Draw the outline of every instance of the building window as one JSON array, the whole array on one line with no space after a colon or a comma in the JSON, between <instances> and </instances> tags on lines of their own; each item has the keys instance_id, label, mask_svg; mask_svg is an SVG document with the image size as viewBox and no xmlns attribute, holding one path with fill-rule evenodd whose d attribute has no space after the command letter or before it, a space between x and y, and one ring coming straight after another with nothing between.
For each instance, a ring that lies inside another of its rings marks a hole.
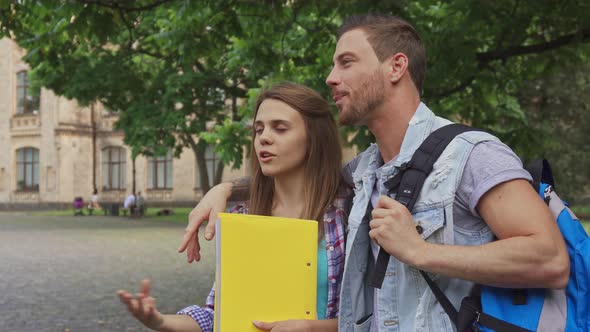
<instances>
[{"instance_id":1,"label":"building window","mask_svg":"<svg viewBox=\"0 0 590 332\"><path fill-rule=\"evenodd\" d=\"M108 147L103 150L102 154L103 188L105 190L124 190L126 186L126 150L121 147Z\"/></svg>"},{"instance_id":2,"label":"building window","mask_svg":"<svg viewBox=\"0 0 590 332\"><path fill-rule=\"evenodd\" d=\"M219 156L215 152L215 146L207 146L205 153L205 159L207 171L210 187L214 186L215 174L216 170L220 160ZM202 188L199 171L197 162L195 164L197 168L195 182L196 184L196 188Z\"/></svg>"},{"instance_id":3,"label":"building window","mask_svg":"<svg viewBox=\"0 0 590 332\"><path fill-rule=\"evenodd\" d=\"M148 160L148 189L173 189L173 182L172 153L170 150L165 156L149 157Z\"/></svg>"},{"instance_id":4,"label":"building window","mask_svg":"<svg viewBox=\"0 0 590 332\"><path fill-rule=\"evenodd\" d=\"M17 114L38 114L39 110L40 102L40 89L32 89L30 85L28 80L26 71L22 71L17 74Z\"/></svg>"},{"instance_id":5,"label":"building window","mask_svg":"<svg viewBox=\"0 0 590 332\"><path fill-rule=\"evenodd\" d=\"M39 150L35 148L22 148L17 150L17 191L39 191Z\"/></svg>"}]
</instances>

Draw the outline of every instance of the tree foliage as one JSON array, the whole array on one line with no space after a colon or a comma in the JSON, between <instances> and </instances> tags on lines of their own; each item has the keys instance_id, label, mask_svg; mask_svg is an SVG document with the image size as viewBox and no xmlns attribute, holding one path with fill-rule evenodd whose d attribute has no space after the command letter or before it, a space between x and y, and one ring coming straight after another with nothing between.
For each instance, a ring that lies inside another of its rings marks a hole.
<instances>
[{"instance_id":1,"label":"tree foliage","mask_svg":"<svg viewBox=\"0 0 590 332\"><path fill-rule=\"evenodd\" d=\"M422 99L437 113L493 132L513 147L525 159L549 150L564 138L556 131L559 123L578 134L589 116L578 110L588 106L587 84L576 69L587 65L590 37L590 3L582 1L521 0L479 1L474 0L440 1L338 1L268 0L190 1L140 0L134 1L86 0L59 2L23 1L0 5L1 32L11 36L28 52L25 59L31 66L36 81L62 95L87 104L99 101L120 112L119 128L125 130L127 143L139 153L156 154L162 147L180 149L190 145L199 160L207 144L214 144L224 162L239 167L249 133L247 129L252 103L260 88L279 80L290 80L310 86L329 98L329 93L324 81L330 70L336 41L335 32L346 16L372 11L400 15L415 25L426 45L429 65ZM529 100L540 93L546 101L567 96L572 103L560 104L561 112L572 112L570 123L562 119L552 121L538 115L547 113ZM349 143L362 147L372 140L365 128L343 128L343 135ZM574 150L586 151L576 135L571 135ZM207 123L215 123L214 131L207 133ZM567 80L567 85L557 83L558 79Z\"/></svg>"}]
</instances>

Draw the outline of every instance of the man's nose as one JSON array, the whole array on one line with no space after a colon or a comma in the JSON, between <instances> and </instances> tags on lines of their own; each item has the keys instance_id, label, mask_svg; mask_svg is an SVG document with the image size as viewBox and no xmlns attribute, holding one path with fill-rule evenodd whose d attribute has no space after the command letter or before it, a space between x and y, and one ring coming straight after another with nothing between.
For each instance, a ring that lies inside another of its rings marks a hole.
<instances>
[{"instance_id":1,"label":"man's nose","mask_svg":"<svg viewBox=\"0 0 590 332\"><path fill-rule=\"evenodd\" d=\"M340 84L340 80L338 77L335 66L333 67L325 82L329 86L335 86L339 84Z\"/></svg>"}]
</instances>

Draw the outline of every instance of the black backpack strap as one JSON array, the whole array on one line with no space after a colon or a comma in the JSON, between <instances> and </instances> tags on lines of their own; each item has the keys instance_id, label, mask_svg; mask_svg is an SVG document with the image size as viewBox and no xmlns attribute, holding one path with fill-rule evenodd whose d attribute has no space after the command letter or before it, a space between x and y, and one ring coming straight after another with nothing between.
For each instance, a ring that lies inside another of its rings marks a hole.
<instances>
[{"instance_id":1,"label":"black backpack strap","mask_svg":"<svg viewBox=\"0 0 590 332\"><path fill-rule=\"evenodd\" d=\"M532 331L483 313L481 309L481 302L479 296L469 296L462 299L461 307L457 317L456 327L458 332L464 332L473 331L472 326L477 325L483 326L498 332L534 332ZM474 329L478 331L480 329Z\"/></svg>"},{"instance_id":2,"label":"black backpack strap","mask_svg":"<svg viewBox=\"0 0 590 332\"><path fill-rule=\"evenodd\" d=\"M538 193L541 182L551 185L555 191L555 183L552 172L551 167L549 163L546 159L537 159L528 163L525 169L531 174L533 181L533 186Z\"/></svg>"},{"instance_id":3,"label":"black backpack strap","mask_svg":"<svg viewBox=\"0 0 590 332\"><path fill-rule=\"evenodd\" d=\"M434 164L447 146L456 136L464 132L478 130L462 124L450 124L436 130L429 135L414 153L410 161L401 166L398 175L385 182L385 186L388 190L390 195L395 192L396 194L395 199L412 211L413 207L417 200L425 180L432 170ZM389 254L380 248L376 263L374 274L371 280L371 286L377 288L381 288L389 259Z\"/></svg>"},{"instance_id":4,"label":"black backpack strap","mask_svg":"<svg viewBox=\"0 0 590 332\"><path fill-rule=\"evenodd\" d=\"M423 271L419 270L419 271L425 280L438 301L441 305L453 323L458 327L458 313L456 309L450 301L449 299L433 280Z\"/></svg>"}]
</instances>

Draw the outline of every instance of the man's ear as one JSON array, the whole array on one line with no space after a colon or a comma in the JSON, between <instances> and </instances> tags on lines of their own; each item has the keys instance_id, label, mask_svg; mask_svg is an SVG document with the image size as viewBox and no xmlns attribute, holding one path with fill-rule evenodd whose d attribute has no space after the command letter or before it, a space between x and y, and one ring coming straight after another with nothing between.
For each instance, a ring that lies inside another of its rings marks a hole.
<instances>
[{"instance_id":1,"label":"man's ear","mask_svg":"<svg viewBox=\"0 0 590 332\"><path fill-rule=\"evenodd\" d=\"M389 70L388 77L390 82L395 83L399 82L406 72L409 64L409 60L407 56L403 53L396 53L390 57L387 61L388 61L388 72Z\"/></svg>"}]
</instances>

